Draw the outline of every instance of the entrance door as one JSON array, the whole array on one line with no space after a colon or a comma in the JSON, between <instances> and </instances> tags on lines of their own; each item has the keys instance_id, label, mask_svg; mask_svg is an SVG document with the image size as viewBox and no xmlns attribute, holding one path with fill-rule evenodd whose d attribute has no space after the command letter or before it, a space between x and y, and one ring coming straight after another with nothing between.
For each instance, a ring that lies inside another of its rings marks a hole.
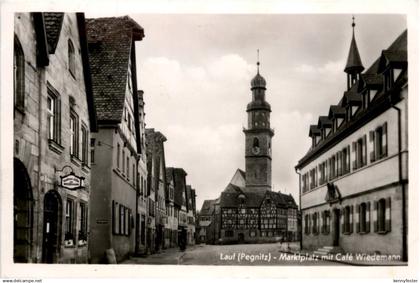
<instances>
[{"instance_id":1,"label":"entrance door","mask_svg":"<svg viewBox=\"0 0 420 283\"><path fill-rule=\"evenodd\" d=\"M29 176L25 167L21 161L15 158L14 161L14 262L19 263L24 263L29 262L30 258L32 241L33 219L33 200L32 189Z\"/></svg>"},{"instance_id":2,"label":"entrance door","mask_svg":"<svg viewBox=\"0 0 420 283\"><path fill-rule=\"evenodd\" d=\"M61 223L60 219L61 211L61 201L58 193L54 191L50 191L45 195L44 204L44 213L43 248L43 263L52 263L57 261L57 256L59 248L60 239Z\"/></svg>"},{"instance_id":3,"label":"entrance door","mask_svg":"<svg viewBox=\"0 0 420 283\"><path fill-rule=\"evenodd\" d=\"M340 210L338 209L334 209L334 222L333 239L333 245L335 246L339 246L340 227Z\"/></svg>"},{"instance_id":4,"label":"entrance door","mask_svg":"<svg viewBox=\"0 0 420 283\"><path fill-rule=\"evenodd\" d=\"M244 243L244 234L243 233L239 233L238 236L238 242L240 243Z\"/></svg>"}]
</instances>

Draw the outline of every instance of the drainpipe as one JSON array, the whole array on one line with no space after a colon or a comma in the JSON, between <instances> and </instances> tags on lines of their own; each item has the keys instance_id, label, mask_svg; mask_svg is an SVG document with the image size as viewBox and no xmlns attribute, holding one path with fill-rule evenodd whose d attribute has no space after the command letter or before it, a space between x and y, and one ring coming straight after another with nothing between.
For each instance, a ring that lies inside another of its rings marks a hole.
<instances>
[{"instance_id":1,"label":"drainpipe","mask_svg":"<svg viewBox=\"0 0 420 283\"><path fill-rule=\"evenodd\" d=\"M301 198L301 173L299 169L295 168L295 173L299 175L299 209L301 213L301 222L300 231L298 231L300 234L299 239L300 251L302 248L302 241L303 237L302 232L302 215Z\"/></svg>"},{"instance_id":2,"label":"drainpipe","mask_svg":"<svg viewBox=\"0 0 420 283\"><path fill-rule=\"evenodd\" d=\"M398 117L398 149L399 183L401 185L402 193L401 191L402 197L402 253L403 261L408 261L407 246L407 224L405 192L405 185L403 181L402 162L402 140L401 117L401 109L394 105L393 106L391 95L390 98L391 107L397 111Z\"/></svg>"}]
</instances>

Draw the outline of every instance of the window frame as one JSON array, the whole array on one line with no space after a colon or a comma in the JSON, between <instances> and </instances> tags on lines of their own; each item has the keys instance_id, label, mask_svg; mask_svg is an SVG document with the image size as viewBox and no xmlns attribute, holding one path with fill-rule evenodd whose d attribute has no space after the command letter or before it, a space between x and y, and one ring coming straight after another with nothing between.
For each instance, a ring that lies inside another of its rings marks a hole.
<instances>
[{"instance_id":1,"label":"window frame","mask_svg":"<svg viewBox=\"0 0 420 283\"><path fill-rule=\"evenodd\" d=\"M24 113L25 103L25 55L21 44L19 40L15 34L14 40L14 44L13 67L13 72L14 100L14 104L15 108Z\"/></svg>"},{"instance_id":2,"label":"window frame","mask_svg":"<svg viewBox=\"0 0 420 283\"><path fill-rule=\"evenodd\" d=\"M72 240L74 245L75 238L74 231L74 205L75 201L71 198L67 198L66 200L65 213L65 240Z\"/></svg>"},{"instance_id":3,"label":"window frame","mask_svg":"<svg viewBox=\"0 0 420 283\"><path fill-rule=\"evenodd\" d=\"M70 73L75 80L76 77L76 73L75 54L75 50L74 45L71 39L69 37L68 42L68 69Z\"/></svg>"},{"instance_id":4,"label":"window frame","mask_svg":"<svg viewBox=\"0 0 420 283\"><path fill-rule=\"evenodd\" d=\"M76 158L79 159L79 118L75 111L72 108L70 111L70 144L69 151L71 156ZM73 123L73 127L72 129L72 125Z\"/></svg>"}]
</instances>

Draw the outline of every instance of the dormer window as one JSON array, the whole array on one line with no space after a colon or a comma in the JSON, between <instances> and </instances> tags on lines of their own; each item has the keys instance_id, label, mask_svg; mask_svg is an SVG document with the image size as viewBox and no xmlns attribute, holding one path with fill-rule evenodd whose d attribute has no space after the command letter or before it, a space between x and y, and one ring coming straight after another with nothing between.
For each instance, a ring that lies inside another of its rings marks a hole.
<instances>
[{"instance_id":1,"label":"dormer window","mask_svg":"<svg viewBox=\"0 0 420 283\"><path fill-rule=\"evenodd\" d=\"M392 88L394 80L394 74L391 68L384 73L384 81L385 87L384 87L386 91Z\"/></svg>"},{"instance_id":2,"label":"dormer window","mask_svg":"<svg viewBox=\"0 0 420 283\"><path fill-rule=\"evenodd\" d=\"M362 96L363 102L363 108L366 109L368 108L370 100L370 91L369 89L365 91Z\"/></svg>"},{"instance_id":3,"label":"dormer window","mask_svg":"<svg viewBox=\"0 0 420 283\"><path fill-rule=\"evenodd\" d=\"M75 76L75 53L74 46L70 38L68 41L68 67L69 71L74 78Z\"/></svg>"}]
</instances>

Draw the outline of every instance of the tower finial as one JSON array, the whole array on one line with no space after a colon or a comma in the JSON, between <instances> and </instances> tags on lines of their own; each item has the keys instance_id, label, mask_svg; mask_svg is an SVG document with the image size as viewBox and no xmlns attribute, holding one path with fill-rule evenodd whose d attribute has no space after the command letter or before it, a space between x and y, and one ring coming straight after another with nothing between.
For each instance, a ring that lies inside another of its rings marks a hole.
<instances>
[{"instance_id":1,"label":"tower finial","mask_svg":"<svg viewBox=\"0 0 420 283\"><path fill-rule=\"evenodd\" d=\"M259 75L259 64L260 66L259 57L259 49L257 49L257 72Z\"/></svg>"},{"instance_id":2,"label":"tower finial","mask_svg":"<svg viewBox=\"0 0 420 283\"><path fill-rule=\"evenodd\" d=\"M352 17L352 24L353 36L354 34L354 28L356 24L355 23L355 18L353 14Z\"/></svg>"}]
</instances>

